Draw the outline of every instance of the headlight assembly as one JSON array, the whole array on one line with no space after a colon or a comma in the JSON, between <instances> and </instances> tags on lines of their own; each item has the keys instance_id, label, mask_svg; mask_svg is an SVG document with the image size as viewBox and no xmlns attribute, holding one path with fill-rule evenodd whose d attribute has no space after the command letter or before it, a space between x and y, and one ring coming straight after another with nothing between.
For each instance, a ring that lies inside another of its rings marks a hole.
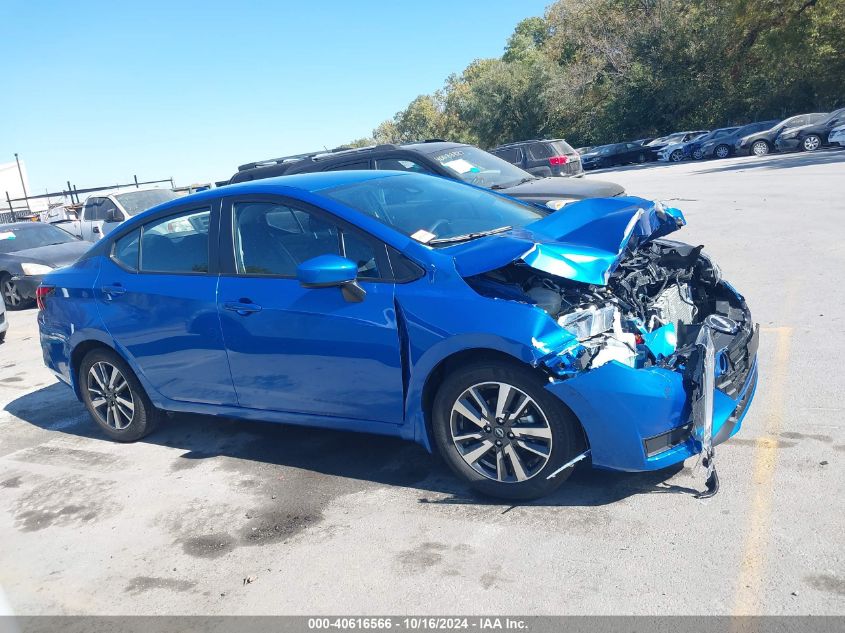
<instances>
[{"instance_id":1,"label":"headlight assembly","mask_svg":"<svg viewBox=\"0 0 845 633\"><path fill-rule=\"evenodd\" d=\"M24 275L31 276L47 274L53 270L53 267L48 265L33 263L22 263L21 266Z\"/></svg>"}]
</instances>

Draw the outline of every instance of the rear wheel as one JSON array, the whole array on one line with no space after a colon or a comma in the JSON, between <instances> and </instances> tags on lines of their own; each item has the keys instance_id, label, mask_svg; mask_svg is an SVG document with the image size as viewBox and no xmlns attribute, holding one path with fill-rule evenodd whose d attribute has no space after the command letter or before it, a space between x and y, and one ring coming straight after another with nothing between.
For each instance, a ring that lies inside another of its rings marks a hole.
<instances>
[{"instance_id":1,"label":"rear wheel","mask_svg":"<svg viewBox=\"0 0 845 633\"><path fill-rule=\"evenodd\" d=\"M714 151L715 157L722 159L727 158L730 154L730 148L726 145L722 144L717 146Z\"/></svg>"},{"instance_id":2,"label":"rear wheel","mask_svg":"<svg viewBox=\"0 0 845 633\"><path fill-rule=\"evenodd\" d=\"M821 145L821 138L815 134L811 134L804 138L802 143L802 147L804 150L809 152L817 150Z\"/></svg>"},{"instance_id":3,"label":"rear wheel","mask_svg":"<svg viewBox=\"0 0 845 633\"><path fill-rule=\"evenodd\" d=\"M111 350L97 349L88 353L81 362L78 375L79 384L85 406L100 428L112 439L123 442L136 441L153 431L161 417L161 412L154 408L138 379L124 360Z\"/></svg>"},{"instance_id":4,"label":"rear wheel","mask_svg":"<svg viewBox=\"0 0 845 633\"><path fill-rule=\"evenodd\" d=\"M433 407L433 431L439 451L453 471L482 493L506 499L531 499L546 495L558 488L571 473L572 467L548 478L576 455L581 443L580 426L570 411L544 387L543 377L531 369L499 361L490 361L461 368L447 376L436 395Z\"/></svg>"},{"instance_id":5,"label":"rear wheel","mask_svg":"<svg viewBox=\"0 0 845 633\"><path fill-rule=\"evenodd\" d=\"M766 155L770 153L771 149L769 145L765 140L759 140L754 142L751 148L751 152L756 156L762 156Z\"/></svg>"}]
</instances>

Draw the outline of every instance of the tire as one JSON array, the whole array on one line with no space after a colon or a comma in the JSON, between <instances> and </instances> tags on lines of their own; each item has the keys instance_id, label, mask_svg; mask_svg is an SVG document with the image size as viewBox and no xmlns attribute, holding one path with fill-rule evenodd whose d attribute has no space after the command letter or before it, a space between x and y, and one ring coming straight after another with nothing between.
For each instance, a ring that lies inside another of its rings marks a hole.
<instances>
[{"instance_id":1,"label":"tire","mask_svg":"<svg viewBox=\"0 0 845 633\"><path fill-rule=\"evenodd\" d=\"M5 332L0 333L0 344L4 343L5 341L6 336L6 332L4 331Z\"/></svg>"},{"instance_id":2,"label":"tire","mask_svg":"<svg viewBox=\"0 0 845 633\"><path fill-rule=\"evenodd\" d=\"M438 450L451 469L477 491L493 497L514 500L534 499L551 493L567 479L574 468L568 468L551 479L547 477L577 455L584 443L580 425L567 407L545 388L543 377L537 372L526 367L501 361L486 361L459 368L445 378L434 399L432 414L433 432ZM504 416L496 419L499 396L504 391L505 395L502 409ZM485 412L479 402L484 402Z\"/></svg>"},{"instance_id":3,"label":"tire","mask_svg":"<svg viewBox=\"0 0 845 633\"><path fill-rule=\"evenodd\" d=\"M79 366L78 379L84 403L95 422L111 439L121 442L131 442L139 440L153 431L162 417L162 413L154 408L138 379L124 360L114 351L101 348L90 351L83 359ZM112 379L111 369L116 369L119 375ZM131 407L131 416L127 415L128 403Z\"/></svg>"},{"instance_id":4,"label":"tire","mask_svg":"<svg viewBox=\"0 0 845 633\"><path fill-rule=\"evenodd\" d=\"M670 162L681 162L683 159L683 153L681 149L676 149L670 154L669 158Z\"/></svg>"},{"instance_id":5,"label":"tire","mask_svg":"<svg viewBox=\"0 0 845 633\"><path fill-rule=\"evenodd\" d=\"M819 135L815 134L810 134L804 138L801 144L801 148L805 151L811 152L817 150L821 147L822 141Z\"/></svg>"},{"instance_id":6,"label":"tire","mask_svg":"<svg viewBox=\"0 0 845 633\"><path fill-rule=\"evenodd\" d=\"M641 164L646 162L646 158L645 154L641 152L637 157L637 163Z\"/></svg>"},{"instance_id":7,"label":"tire","mask_svg":"<svg viewBox=\"0 0 845 633\"><path fill-rule=\"evenodd\" d=\"M704 154L701 148L698 148L693 151L692 156L693 160L701 160L704 158Z\"/></svg>"},{"instance_id":8,"label":"tire","mask_svg":"<svg viewBox=\"0 0 845 633\"><path fill-rule=\"evenodd\" d=\"M722 144L717 146L714 150L714 157L722 159L729 157L731 152L730 147L724 144Z\"/></svg>"},{"instance_id":9,"label":"tire","mask_svg":"<svg viewBox=\"0 0 845 633\"><path fill-rule=\"evenodd\" d=\"M751 147L751 154L755 156L765 156L771 152L771 148L768 142L764 140L758 140L753 143Z\"/></svg>"},{"instance_id":10,"label":"tire","mask_svg":"<svg viewBox=\"0 0 845 633\"><path fill-rule=\"evenodd\" d=\"M0 293L2 293L3 300L8 310L19 310L29 306L33 300L25 299L21 296L16 283L11 279L11 275L3 272L0 276Z\"/></svg>"}]
</instances>

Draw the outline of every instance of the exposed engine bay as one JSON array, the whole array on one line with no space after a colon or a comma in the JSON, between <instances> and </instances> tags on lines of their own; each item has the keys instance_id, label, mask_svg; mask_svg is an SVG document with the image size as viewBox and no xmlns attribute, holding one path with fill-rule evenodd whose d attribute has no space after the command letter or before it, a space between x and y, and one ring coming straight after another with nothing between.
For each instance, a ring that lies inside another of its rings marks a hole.
<instances>
[{"instance_id":1,"label":"exposed engine bay","mask_svg":"<svg viewBox=\"0 0 845 633\"><path fill-rule=\"evenodd\" d=\"M593 369L613 360L635 368L675 363L677 351L694 345L703 323L712 315L720 317L713 337L728 336L723 341L716 341L716 349L725 348L739 331L751 332L752 325L746 322L748 313L743 300L722 283L720 270L702 252L703 247L657 239L633 249L622 259L605 286L583 284L547 274L518 261L500 269L466 279L482 295L530 302L547 312L563 328L577 338L583 348L579 353L577 371Z\"/></svg>"}]
</instances>

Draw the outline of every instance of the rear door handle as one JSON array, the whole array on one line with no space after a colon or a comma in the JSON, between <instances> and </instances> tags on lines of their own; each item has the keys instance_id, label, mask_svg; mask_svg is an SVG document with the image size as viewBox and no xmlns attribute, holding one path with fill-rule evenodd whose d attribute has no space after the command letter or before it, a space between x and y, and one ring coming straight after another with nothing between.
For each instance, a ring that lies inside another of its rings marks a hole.
<instances>
[{"instance_id":1,"label":"rear door handle","mask_svg":"<svg viewBox=\"0 0 845 633\"><path fill-rule=\"evenodd\" d=\"M116 296L122 295L126 292L125 288L118 284L116 285L108 285L101 288L102 291L105 296L106 300L110 300Z\"/></svg>"},{"instance_id":2,"label":"rear door handle","mask_svg":"<svg viewBox=\"0 0 845 633\"><path fill-rule=\"evenodd\" d=\"M246 316L253 313L263 310L261 306L250 302L235 302L232 301L223 303L224 309L235 312L242 316Z\"/></svg>"}]
</instances>

